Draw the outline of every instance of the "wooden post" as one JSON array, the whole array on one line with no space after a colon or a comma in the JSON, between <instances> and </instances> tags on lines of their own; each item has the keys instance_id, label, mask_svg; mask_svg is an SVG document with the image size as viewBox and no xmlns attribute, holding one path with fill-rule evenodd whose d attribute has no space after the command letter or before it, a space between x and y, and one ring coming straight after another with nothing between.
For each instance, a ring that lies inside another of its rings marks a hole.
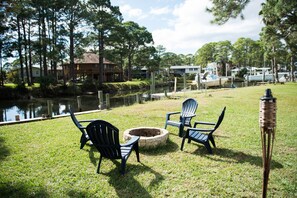
<instances>
[{"instance_id":1,"label":"wooden post","mask_svg":"<svg viewBox=\"0 0 297 198\"><path fill-rule=\"evenodd\" d=\"M151 72L151 94L155 93L155 77L154 72Z\"/></svg>"},{"instance_id":2,"label":"wooden post","mask_svg":"<svg viewBox=\"0 0 297 198\"><path fill-rule=\"evenodd\" d=\"M78 111L82 111L81 104L81 96L77 96L77 97Z\"/></svg>"},{"instance_id":3,"label":"wooden post","mask_svg":"<svg viewBox=\"0 0 297 198\"><path fill-rule=\"evenodd\" d=\"M186 74L184 72L183 79L184 93L186 90Z\"/></svg>"},{"instance_id":4,"label":"wooden post","mask_svg":"<svg viewBox=\"0 0 297 198\"><path fill-rule=\"evenodd\" d=\"M177 77L175 77L174 86L174 93L176 93L177 85Z\"/></svg>"},{"instance_id":5,"label":"wooden post","mask_svg":"<svg viewBox=\"0 0 297 198\"><path fill-rule=\"evenodd\" d=\"M101 111L103 108L103 91L98 91L98 107Z\"/></svg>"},{"instance_id":6,"label":"wooden post","mask_svg":"<svg viewBox=\"0 0 297 198\"><path fill-rule=\"evenodd\" d=\"M136 94L136 103L139 104L140 104L140 95L138 94Z\"/></svg>"},{"instance_id":7,"label":"wooden post","mask_svg":"<svg viewBox=\"0 0 297 198\"><path fill-rule=\"evenodd\" d=\"M197 85L197 89L200 90L201 88L201 80L200 73L198 73L197 76L197 82L198 80Z\"/></svg>"},{"instance_id":8,"label":"wooden post","mask_svg":"<svg viewBox=\"0 0 297 198\"><path fill-rule=\"evenodd\" d=\"M50 118L52 117L52 101L51 100L47 100L47 103L48 113L47 117Z\"/></svg>"},{"instance_id":9,"label":"wooden post","mask_svg":"<svg viewBox=\"0 0 297 198\"><path fill-rule=\"evenodd\" d=\"M106 93L105 97L106 95L106 109L110 109L110 97L109 93Z\"/></svg>"}]
</instances>

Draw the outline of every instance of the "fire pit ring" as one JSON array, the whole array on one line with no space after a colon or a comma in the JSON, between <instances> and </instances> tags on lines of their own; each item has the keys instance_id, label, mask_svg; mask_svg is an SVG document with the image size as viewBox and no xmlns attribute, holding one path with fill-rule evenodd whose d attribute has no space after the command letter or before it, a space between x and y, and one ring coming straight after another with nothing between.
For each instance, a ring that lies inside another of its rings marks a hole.
<instances>
[{"instance_id":1,"label":"fire pit ring","mask_svg":"<svg viewBox=\"0 0 297 198\"><path fill-rule=\"evenodd\" d=\"M133 135L134 136L140 136L139 142L139 146L143 148L155 148L161 145L165 145L169 135L169 132L165 129L153 127L137 127L139 128L134 128L128 129L125 131L124 132L124 140L127 141L131 139Z\"/></svg>"}]
</instances>

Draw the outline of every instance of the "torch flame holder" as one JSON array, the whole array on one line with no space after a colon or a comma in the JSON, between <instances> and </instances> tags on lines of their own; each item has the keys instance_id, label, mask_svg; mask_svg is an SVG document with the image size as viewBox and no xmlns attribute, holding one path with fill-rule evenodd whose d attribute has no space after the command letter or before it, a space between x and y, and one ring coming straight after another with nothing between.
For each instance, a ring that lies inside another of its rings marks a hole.
<instances>
[{"instance_id":1,"label":"torch flame holder","mask_svg":"<svg viewBox=\"0 0 297 198\"><path fill-rule=\"evenodd\" d=\"M274 141L275 137L276 119L276 98L273 98L272 94L270 89L267 89L265 95L261 98L260 103L259 122L261 133L262 148L263 166L264 170L263 171L263 191L262 198L267 197L267 190L269 177L270 169L270 165L272 154Z\"/></svg>"}]
</instances>

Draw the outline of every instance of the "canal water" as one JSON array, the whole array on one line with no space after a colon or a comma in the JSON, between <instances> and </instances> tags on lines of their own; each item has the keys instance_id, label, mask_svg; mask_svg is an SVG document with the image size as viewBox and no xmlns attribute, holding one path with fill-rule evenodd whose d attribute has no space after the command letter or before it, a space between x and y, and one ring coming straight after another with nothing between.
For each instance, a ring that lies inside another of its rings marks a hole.
<instances>
[{"instance_id":1,"label":"canal water","mask_svg":"<svg viewBox=\"0 0 297 198\"><path fill-rule=\"evenodd\" d=\"M69 113L70 108L75 112L82 111L86 111L99 109L99 103L98 94L92 95L83 95L79 96L81 106L78 110L78 101L77 96L70 97L56 98L37 98L22 100L18 100L0 101L0 122L15 121L17 119L21 120L34 118L41 117L48 115L48 104L50 101L52 108L52 116L63 115ZM110 108L113 108L123 106L128 106L134 104L140 100L145 101L151 100L150 91L144 91L142 92L119 93L114 95L110 95ZM103 105L103 109L106 105L106 95L104 93ZM164 88L163 88L158 92L164 92ZM166 88L168 92L169 92L169 88Z\"/></svg>"},{"instance_id":2,"label":"canal water","mask_svg":"<svg viewBox=\"0 0 297 198\"><path fill-rule=\"evenodd\" d=\"M78 97L74 96L73 97L57 98L36 98L25 100L20 100L0 101L0 122L15 121L17 116L21 120L42 117L48 114L48 101L52 102L52 116L63 115L69 113L70 108L75 112L79 112L77 98ZM121 93L114 95L110 95L110 108L113 108L123 106L128 106L134 104L139 101L140 98L143 101L151 100L149 89L148 91L139 92ZM99 109L98 104L99 104L99 100L97 95L81 95L81 110L86 111ZM164 93L165 89L170 92L174 89L172 88L162 88L155 91L158 93ZM225 87L230 87L230 85L225 84ZM237 84L237 87L241 87L241 84ZM181 90L178 86L178 91ZM104 100L105 102L105 95Z\"/></svg>"}]
</instances>

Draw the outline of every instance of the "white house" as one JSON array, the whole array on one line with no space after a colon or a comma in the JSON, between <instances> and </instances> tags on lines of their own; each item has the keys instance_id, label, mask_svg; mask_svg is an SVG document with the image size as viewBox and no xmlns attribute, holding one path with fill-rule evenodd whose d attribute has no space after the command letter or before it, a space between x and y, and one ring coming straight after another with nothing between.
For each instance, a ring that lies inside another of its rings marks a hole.
<instances>
[{"instance_id":1,"label":"white house","mask_svg":"<svg viewBox=\"0 0 297 198\"><path fill-rule=\"evenodd\" d=\"M181 76L185 74L194 74L201 73L201 67L199 66L195 66L186 65L182 66L171 66L170 69L170 73L176 74L177 75L181 75Z\"/></svg>"},{"instance_id":2,"label":"white house","mask_svg":"<svg viewBox=\"0 0 297 198\"><path fill-rule=\"evenodd\" d=\"M32 69L32 76L33 78L37 78L40 77L40 68L38 67L33 66ZM25 67L23 69L24 79L27 79L27 75ZM17 72L19 76L20 79L21 77L21 69L19 68L18 67Z\"/></svg>"}]
</instances>

